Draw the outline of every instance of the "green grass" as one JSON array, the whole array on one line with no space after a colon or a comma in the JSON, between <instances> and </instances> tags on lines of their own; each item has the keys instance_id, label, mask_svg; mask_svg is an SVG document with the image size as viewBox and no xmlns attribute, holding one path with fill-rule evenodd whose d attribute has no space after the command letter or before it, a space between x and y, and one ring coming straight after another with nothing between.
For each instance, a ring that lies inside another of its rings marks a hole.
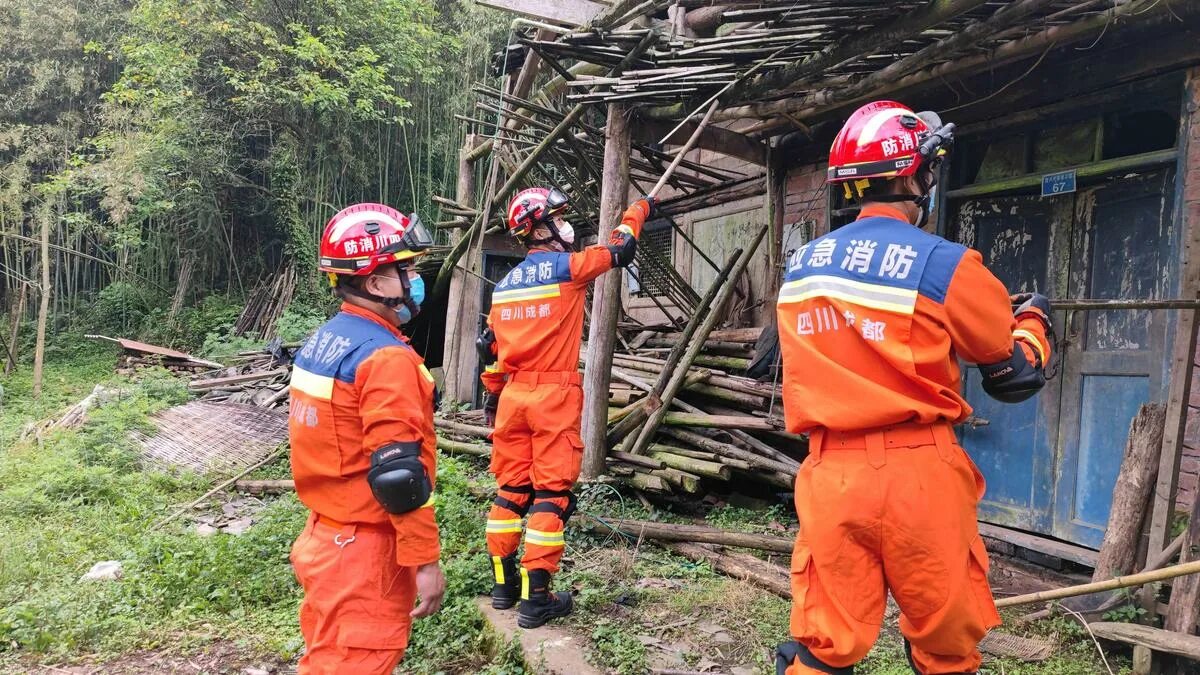
<instances>
[{"instance_id":1,"label":"green grass","mask_svg":"<svg viewBox=\"0 0 1200 675\"><path fill-rule=\"evenodd\" d=\"M234 644L241 655L285 662L294 661L302 647L296 617L300 593L287 560L291 543L302 527L307 512L292 494L270 499L245 535L198 537L185 519L155 530L155 521L209 489L214 479L187 474L168 474L140 467L128 431L148 428L148 414L187 399L184 383L159 370L131 381L113 376L114 351L90 344L50 351L43 398L33 401L28 367L3 381L4 397L0 415L0 580L0 672L24 672L33 664L108 660L143 649L190 654L218 642ZM566 624L588 643L588 659L607 673L645 673L659 653L646 637L692 645L685 660L690 668L711 657L765 674L773 672L771 649L787 635L789 602L645 543L637 547L617 537L589 535L573 525L568 537L571 565L555 580L558 588L577 588L577 611ZM443 457L439 464L438 509L448 587L445 606L437 616L417 622L404 666L406 672L516 675L526 672L515 646L494 643L472 601L490 588L484 541L484 515L491 483L481 462ZM1014 674L1087 675L1103 672L1093 643L1072 619L1061 619L1008 630L1021 634L1054 634L1061 645L1051 660L1036 665L993 660L988 671ZM119 400L93 412L84 428L18 441L26 424L54 416L89 393L97 382L123 390ZM711 525L790 536L780 529L795 522L786 505L759 510L722 505L705 514ZM661 510L652 513L607 485L584 486L580 508L592 515L687 520L686 516ZM880 675L907 675L901 641L892 625L859 670ZM125 574L120 582L80 582L79 577L100 560L122 560ZM719 624L736 642L720 647L707 643L698 623ZM255 478L287 477L285 461L257 470ZM1127 659L1109 657L1115 673L1128 669Z\"/></svg>"},{"instance_id":2,"label":"green grass","mask_svg":"<svg viewBox=\"0 0 1200 675\"><path fill-rule=\"evenodd\" d=\"M148 414L187 399L185 384L162 371L143 374L134 382L113 376L115 357L110 349L76 351L48 362L43 399L32 401L30 371L25 367L3 382L7 402L0 414L0 431L5 441L0 456L0 598L0 672L22 672L31 664L110 659L138 650L153 649L189 653L217 641L230 641L250 657L292 661L303 647L296 620L301 594L287 559L291 544L302 528L307 512L292 494L272 499L255 516L255 525L240 538L221 534L206 538L194 534L186 518L155 530L154 522L208 490L214 480L190 474L169 474L140 467L128 432L148 428ZM484 504L468 491L469 470L453 458L442 458L439 473L439 507L448 590L447 600L438 616L417 622L404 668L410 673L487 673L506 675L524 672L511 647L489 645L472 599L487 589L483 550ZM84 428L16 442L28 422L55 416L90 392L97 382L123 389L118 400L92 412ZM79 580L95 561L122 560L124 575L119 582L83 582ZM286 461L260 471L263 476L286 477Z\"/></svg>"}]
</instances>

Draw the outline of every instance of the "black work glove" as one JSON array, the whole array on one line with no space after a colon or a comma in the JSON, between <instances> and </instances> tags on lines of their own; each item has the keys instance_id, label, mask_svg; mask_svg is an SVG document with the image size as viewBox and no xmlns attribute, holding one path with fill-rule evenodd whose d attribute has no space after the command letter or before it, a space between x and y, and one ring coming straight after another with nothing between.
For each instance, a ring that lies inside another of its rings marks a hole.
<instances>
[{"instance_id":1,"label":"black work glove","mask_svg":"<svg viewBox=\"0 0 1200 675\"><path fill-rule=\"evenodd\" d=\"M1020 318L1024 315L1034 315L1042 321L1047 331L1053 330L1051 321L1052 311L1051 303L1047 297L1038 293L1022 293L1010 296L1010 300L1015 307L1014 317Z\"/></svg>"},{"instance_id":2,"label":"black work glove","mask_svg":"<svg viewBox=\"0 0 1200 675\"><path fill-rule=\"evenodd\" d=\"M642 197L648 206L647 221L655 218L658 213L658 210L656 204L656 198L647 195Z\"/></svg>"},{"instance_id":3,"label":"black work glove","mask_svg":"<svg viewBox=\"0 0 1200 675\"><path fill-rule=\"evenodd\" d=\"M495 428L499 399L499 395L488 392L484 396L484 403L483 408L487 427Z\"/></svg>"}]
</instances>

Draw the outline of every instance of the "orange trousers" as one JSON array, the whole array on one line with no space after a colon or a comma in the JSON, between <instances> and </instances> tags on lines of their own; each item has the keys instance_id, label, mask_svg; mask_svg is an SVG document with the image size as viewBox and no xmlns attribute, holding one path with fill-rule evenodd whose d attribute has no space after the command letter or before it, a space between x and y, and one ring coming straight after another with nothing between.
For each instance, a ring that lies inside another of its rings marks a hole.
<instances>
[{"instance_id":1,"label":"orange trousers","mask_svg":"<svg viewBox=\"0 0 1200 675\"><path fill-rule=\"evenodd\" d=\"M580 435L582 394L580 374L574 371L550 373L519 372L512 374L500 397L493 437L493 450L490 467L497 480L499 489L487 520L487 543L492 557L506 557L516 553L524 531L525 551L521 564L524 569L557 572L565 545L563 534L565 520L573 509L574 497L569 493L580 473L583 445ZM528 523L521 526L527 513Z\"/></svg>"},{"instance_id":2,"label":"orange trousers","mask_svg":"<svg viewBox=\"0 0 1200 675\"><path fill-rule=\"evenodd\" d=\"M787 668L788 675L827 673L852 666L867 654L879 634L889 590L901 609L900 630L908 642L914 667L922 674L973 673L980 667L979 640L1000 622L987 579L988 557L977 529L976 506L984 491L984 479L955 439L949 424L904 425L866 432L815 431L810 436L810 453L796 476L795 501L800 527L792 558L793 602L790 633L807 653Z\"/></svg>"},{"instance_id":3,"label":"orange trousers","mask_svg":"<svg viewBox=\"0 0 1200 675\"><path fill-rule=\"evenodd\" d=\"M300 627L307 648L299 663L298 675L386 675L391 673L404 656L411 626L410 612L415 601L415 568L401 567L395 563L396 536L391 526L357 526L352 524L337 527L321 522L314 513L302 533L293 545L290 558L305 595L300 608Z\"/></svg>"}]
</instances>

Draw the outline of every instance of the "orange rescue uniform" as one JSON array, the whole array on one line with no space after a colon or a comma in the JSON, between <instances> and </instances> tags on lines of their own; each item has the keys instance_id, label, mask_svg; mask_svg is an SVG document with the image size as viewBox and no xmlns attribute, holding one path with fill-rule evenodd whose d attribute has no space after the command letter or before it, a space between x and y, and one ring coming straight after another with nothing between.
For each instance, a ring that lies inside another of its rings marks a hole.
<instances>
[{"instance_id":1,"label":"orange rescue uniform","mask_svg":"<svg viewBox=\"0 0 1200 675\"><path fill-rule=\"evenodd\" d=\"M978 252L924 232L908 223L898 209L876 204L864 208L859 220L803 246L791 258L777 307L784 372L783 397L788 431L809 434L809 454L796 477L795 502L801 528L793 552L791 636L804 648L788 669L789 674L835 672L864 658L879 633L889 589L901 608L900 628L910 647L910 658L920 673L964 673L977 671L981 661L976 645L988 630L1000 623L987 580L988 559L976 524L976 505L984 490L984 479L955 439L951 425L965 420L972 410L963 397L958 358L985 365L1005 361L1021 348L1030 362L1047 363L1051 349L1041 320L1031 317L1014 318L1008 292L984 266Z\"/></svg>"},{"instance_id":2,"label":"orange rescue uniform","mask_svg":"<svg viewBox=\"0 0 1200 675\"><path fill-rule=\"evenodd\" d=\"M563 536L564 523L573 509L574 499L570 492L580 473L583 447L580 431L582 400L581 377L577 369L588 283L613 268L613 253L604 245L594 245L574 254L534 248L494 289L488 323L496 335L497 362L481 376L486 390L500 396L493 439L491 468L500 488L487 520L487 544L494 562L516 553L524 529L525 547L522 568L557 572L565 543ZM641 200L625 211L621 223L636 239L649 212ZM527 527L521 524L527 513L529 517Z\"/></svg>"},{"instance_id":3,"label":"orange rescue uniform","mask_svg":"<svg viewBox=\"0 0 1200 675\"><path fill-rule=\"evenodd\" d=\"M305 594L300 611L300 625L307 649L299 664L300 674L392 673L407 645L416 590L416 568L439 560L440 548L432 501L410 513L391 515L375 500L367 480L371 454L380 447L395 442L421 442L421 462L432 482L436 474L436 441L433 423L435 385L422 360L398 329L371 311L343 303L341 312L319 329L298 353L292 373L289 421L293 473L298 497L313 513L291 551L291 561Z\"/></svg>"}]
</instances>

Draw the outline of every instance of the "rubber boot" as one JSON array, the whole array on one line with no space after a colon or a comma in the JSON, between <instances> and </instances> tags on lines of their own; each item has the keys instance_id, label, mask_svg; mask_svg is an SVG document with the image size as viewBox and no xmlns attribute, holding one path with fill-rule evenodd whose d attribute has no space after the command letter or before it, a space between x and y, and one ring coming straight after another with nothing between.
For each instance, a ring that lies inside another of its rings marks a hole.
<instances>
[{"instance_id":1,"label":"rubber boot","mask_svg":"<svg viewBox=\"0 0 1200 675\"><path fill-rule=\"evenodd\" d=\"M570 592L552 592L550 588L551 574L544 570L528 570L521 567L522 581L522 599L518 609L517 623L519 627L527 629L539 627L553 619L567 616L573 610L573 600Z\"/></svg>"},{"instance_id":2,"label":"rubber boot","mask_svg":"<svg viewBox=\"0 0 1200 675\"><path fill-rule=\"evenodd\" d=\"M494 579L494 584L491 595L492 608L503 610L508 609L515 605L520 598L521 590L521 579L518 566L516 552L506 557L492 556Z\"/></svg>"}]
</instances>

